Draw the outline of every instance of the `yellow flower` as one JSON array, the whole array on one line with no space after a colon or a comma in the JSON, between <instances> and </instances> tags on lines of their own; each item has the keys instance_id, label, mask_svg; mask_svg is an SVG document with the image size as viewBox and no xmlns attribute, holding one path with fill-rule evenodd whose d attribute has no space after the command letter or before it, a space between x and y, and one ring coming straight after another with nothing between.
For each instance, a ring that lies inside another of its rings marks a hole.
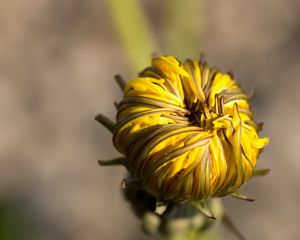
<instances>
[{"instance_id":1,"label":"yellow flower","mask_svg":"<svg viewBox=\"0 0 300 240\"><path fill-rule=\"evenodd\" d=\"M268 138L259 138L258 133L262 127L253 120L253 113L250 106L248 97L230 74L224 74L202 62L197 60L187 60L182 63L170 55L152 59L152 64L141 73L139 77L128 82L124 89L124 98L117 106L117 123L113 130L113 142L118 151L126 157L121 161L142 185L145 190L160 199L178 202L183 201L199 201L215 197L219 197L234 193L255 174L255 168L258 156L263 148L268 142Z\"/></svg>"}]
</instances>

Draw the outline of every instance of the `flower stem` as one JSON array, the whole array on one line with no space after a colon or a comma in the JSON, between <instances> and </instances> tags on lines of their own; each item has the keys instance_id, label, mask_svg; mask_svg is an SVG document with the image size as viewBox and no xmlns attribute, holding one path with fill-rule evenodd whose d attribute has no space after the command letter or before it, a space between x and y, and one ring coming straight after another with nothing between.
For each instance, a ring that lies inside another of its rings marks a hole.
<instances>
[{"instance_id":1,"label":"flower stem","mask_svg":"<svg viewBox=\"0 0 300 240\"><path fill-rule=\"evenodd\" d=\"M150 56L153 52L158 51L154 35L151 30L150 26L142 8L141 4L139 0L107 0L107 4L117 31L119 35L127 55L133 72L139 71L149 64Z\"/></svg>"},{"instance_id":2,"label":"flower stem","mask_svg":"<svg viewBox=\"0 0 300 240\"><path fill-rule=\"evenodd\" d=\"M166 232L165 233L165 239L168 240L216 240L220 239L219 232L219 226L223 217L223 207L220 199L213 199L209 201L209 204L216 217L216 220L211 219L206 216L200 211L196 208L190 206L192 205L173 205L172 210L168 207L162 218Z\"/></svg>"},{"instance_id":3,"label":"flower stem","mask_svg":"<svg viewBox=\"0 0 300 240\"><path fill-rule=\"evenodd\" d=\"M176 55L179 58L186 58L186 56L193 57L199 57L203 47L202 38L204 27L204 0L188 0L184 1L180 0L164 0L164 27L163 31L164 37L164 47L168 54Z\"/></svg>"}]
</instances>

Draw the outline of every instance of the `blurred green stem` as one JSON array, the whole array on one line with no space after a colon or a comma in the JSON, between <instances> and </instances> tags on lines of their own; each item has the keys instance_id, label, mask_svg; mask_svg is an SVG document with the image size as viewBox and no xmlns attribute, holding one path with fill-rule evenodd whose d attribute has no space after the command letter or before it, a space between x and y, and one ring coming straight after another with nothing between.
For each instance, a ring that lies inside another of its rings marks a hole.
<instances>
[{"instance_id":1,"label":"blurred green stem","mask_svg":"<svg viewBox=\"0 0 300 240\"><path fill-rule=\"evenodd\" d=\"M150 60L151 54L158 50L155 39L143 10L141 4L139 0L107 0L110 12L116 27L129 60L133 73L140 71L148 65Z\"/></svg>"},{"instance_id":2,"label":"blurred green stem","mask_svg":"<svg viewBox=\"0 0 300 240\"><path fill-rule=\"evenodd\" d=\"M204 233L199 233L199 231L196 231L192 229L188 232L186 236L176 236L166 237L166 240L215 240L220 239L219 236L219 234L217 230L219 223L217 226L211 227L213 228Z\"/></svg>"},{"instance_id":3,"label":"blurred green stem","mask_svg":"<svg viewBox=\"0 0 300 240\"><path fill-rule=\"evenodd\" d=\"M203 38L205 13L204 8L204 0L163 0L164 6L164 26L163 30L164 42L164 48L167 52L167 53L175 56L181 59L181 60L187 57L192 58L199 57L201 50L203 44L202 40Z\"/></svg>"},{"instance_id":4,"label":"blurred green stem","mask_svg":"<svg viewBox=\"0 0 300 240\"><path fill-rule=\"evenodd\" d=\"M171 229L175 230L175 235L171 231L169 235L166 235L165 239L168 240L216 240L220 239L220 224L221 224L224 212L222 201L219 199L211 199L209 205L211 210L216 218L216 220L210 219L205 216L201 213L195 208L189 209L193 211L184 211L182 216L191 224L189 228L184 232L180 232L180 218L176 224L176 219L169 219L170 223L174 222L173 223L173 228ZM193 215L196 213L198 215ZM176 233L177 229L178 233Z\"/></svg>"}]
</instances>

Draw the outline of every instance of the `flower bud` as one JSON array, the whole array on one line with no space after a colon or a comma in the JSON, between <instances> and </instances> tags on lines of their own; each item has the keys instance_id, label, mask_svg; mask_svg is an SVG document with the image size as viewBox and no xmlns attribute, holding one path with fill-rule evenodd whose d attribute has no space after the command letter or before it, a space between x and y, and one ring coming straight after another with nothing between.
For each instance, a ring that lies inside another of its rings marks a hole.
<instances>
[{"instance_id":1,"label":"flower bud","mask_svg":"<svg viewBox=\"0 0 300 240\"><path fill-rule=\"evenodd\" d=\"M124 88L124 96L122 100L117 106L117 122L113 129L113 142L117 150L125 156L119 161L128 168L135 181L139 182L143 189L157 198L166 201L182 202L184 201L197 202L216 197L220 197L237 192L242 185L250 180L252 176L256 174L255 168L259 154L268 142L268 138L259 138L258 133L263 127L254 121L254 115L249 102L249 98L230 74L223 74L215 68L210 68L206 63L196 60L188 60L181 62L170 55L152 59L152 64L139 74L140 76L129 81Z\"/></svg>"}]
</instances>

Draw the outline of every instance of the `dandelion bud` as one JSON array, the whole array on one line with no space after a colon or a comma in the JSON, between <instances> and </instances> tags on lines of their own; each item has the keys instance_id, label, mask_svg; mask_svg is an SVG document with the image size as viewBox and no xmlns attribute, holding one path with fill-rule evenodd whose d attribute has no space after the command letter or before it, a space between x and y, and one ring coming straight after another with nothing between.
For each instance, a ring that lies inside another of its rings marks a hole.
<instances>
[{"instance_id":1,"label":"dandelion bud","mask_svg":"<svg viewBox=\"0 0 300 240\"><path fill-rule=\"evenodd\" d=\"M258 133L262 127L254 121L248 97L231 75L222 73L215 68L210 68L206 63L196 60L188 60L181 62L170 55L152 59L151 66L141 72L140 76L129 81L124 87L124 98L117 106L117 122L113 129L113 142L116 148L125 157L117 160L127 167L133 177L142 187L146 191L159 199L176 202L189 201L200 201L214 197L221 197L235 192L256 173L255 168L258 156L268 142L268 138L259 138Z\"/></svg>"}]
</instances>

